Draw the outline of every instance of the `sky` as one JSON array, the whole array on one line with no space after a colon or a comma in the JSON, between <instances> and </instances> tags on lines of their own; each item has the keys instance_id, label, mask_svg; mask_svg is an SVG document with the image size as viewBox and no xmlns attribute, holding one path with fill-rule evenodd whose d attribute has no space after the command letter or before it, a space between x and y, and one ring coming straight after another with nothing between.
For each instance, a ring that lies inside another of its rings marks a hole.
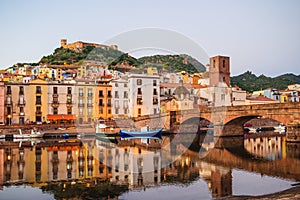
<instances>
[{"instance_id":1,"label":"sky","mask_svg":"<svg viewBox=\"0 0 300 200\"><path fill-rule=\"evenodd\" d=\"M248 70L258 75L263 74L269 76L275 76L286 73L300 74L299 60L300 56L300 1L296 0L228 0L224 1L212 0L205 1L197 0L167 0L163 1L157 0L146 1L136 0L115 0L105 1L99 0L91 1L67 0L61 1L57 0L47 1L34 0L20 1L0 0L0 68L6 68L18 62L38 62L42 56L51 54L55 48L60 47L60 39L65 38L70 42L81 41L103 43L120 34L130 31L149 27L169 30L179 33L192 40L205 50L208 56L223 55L230 56L231 62L231 75L237 75Z\"/></svg>"}]
</instances>

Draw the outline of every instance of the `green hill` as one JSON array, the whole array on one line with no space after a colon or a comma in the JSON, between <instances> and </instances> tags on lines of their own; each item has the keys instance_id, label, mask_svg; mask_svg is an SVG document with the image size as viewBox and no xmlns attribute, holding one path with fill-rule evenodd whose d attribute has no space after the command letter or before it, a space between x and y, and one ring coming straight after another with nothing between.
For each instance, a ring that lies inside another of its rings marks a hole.
<instances>
[{"instance_id":1,"label":"green hill","mask_svg":"<svg viewBox=\"0 0 300 200\"><path fill-rule=\"evenodd\" d=\"M139 62L144 64L145 65L149 65L149 64L158 68L158 70L162 70L163 69L169 72L174 72L185 71L191 73L204 72L206 69L200 62L190 56L186 55L182 54L184 55L158 55L148 56L142 57L138 59Z\"/></svg>"},{"instance_id":2,"label":"green hill","mask_svg":"<svg viewBox=\"0 0 300 200\"><path fill-rule=\"evenodd\" d=\"M238 86L244 90L251 92L258 90L269 88L275 88L280 90L285 89L286 89L288 85L293 84L300 83L300 75L288 74L281 75L273 78L272 77L268 77L264 75L257 76L249 71L246 72L240 75L231 77L231 85L233 86L237 85Z\"/></svg>"},{"instance_id":3,"label":"green hill","mask_svg":"<svg viewBox=\"0 0 300 200\"><path fill-rule=\"evenodd\" d=\"M82 51L74 51L70 49L66 49L61 47L56 49L55 50L53 54L46 56L42 57L42 58L39 62L39 63L44 64L52 64L56 65L71 64L75 64L85 60L90 60L109 63L123 54L123 52L117 50L111 49L104 49L100 47L99 47L87 46L89 47L85 47Z\"/></svg>"}]
</instances>

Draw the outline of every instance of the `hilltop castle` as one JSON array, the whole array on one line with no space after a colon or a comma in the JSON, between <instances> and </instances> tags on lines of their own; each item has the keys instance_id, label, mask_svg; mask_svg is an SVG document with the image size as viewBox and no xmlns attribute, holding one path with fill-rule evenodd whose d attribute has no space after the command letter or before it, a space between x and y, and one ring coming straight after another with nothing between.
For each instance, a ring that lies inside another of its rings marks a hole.
<instances>
[{"instance_id":1,"label":"hilltop castle","mask_svg":"<svg viewBox=\"0 0 300 200\"><path fill-rule=\"evenodd\" d=\"M88 46L100 47L104 49L109 49L118 50L118 46L116 45L111 45L109 46L101 44L92 43L88 43L80 41L79 41L72 43L68 44L67 41L67 39L61 39L61 43L60 41L61 47L69 49L76 51L80 51L84 48Z\"/></svg>"}]
</instances>

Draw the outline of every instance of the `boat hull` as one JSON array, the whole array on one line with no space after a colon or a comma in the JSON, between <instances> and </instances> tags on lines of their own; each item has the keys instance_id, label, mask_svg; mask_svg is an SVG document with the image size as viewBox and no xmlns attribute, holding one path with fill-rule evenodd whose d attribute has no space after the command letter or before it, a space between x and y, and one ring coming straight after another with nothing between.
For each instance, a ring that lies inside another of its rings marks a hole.
<instances>
[{"instance_id":1,"label":"boat hull","mask_svg":"<svg viewBox=\"0 0 300 200\"><path fill-rule=\"evenodd\" d=\"M147 138L152 137L157 138L161 138L162 131L161 127L160 129L151 131L143 132L129 132L131 131L120 130L120 136L126 138Z\"/></svg>"}]
</instances>

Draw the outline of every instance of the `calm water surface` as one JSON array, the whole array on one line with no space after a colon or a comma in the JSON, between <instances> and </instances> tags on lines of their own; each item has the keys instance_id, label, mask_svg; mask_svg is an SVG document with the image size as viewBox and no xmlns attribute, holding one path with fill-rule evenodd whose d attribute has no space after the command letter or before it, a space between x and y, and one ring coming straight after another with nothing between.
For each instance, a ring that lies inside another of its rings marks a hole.
<instances>
[{"instance_id":1,"label":"calm water surface","mask_svg":"<svg viewBox=\"0 0 300 200\"><path fill-rule=\"evenodd\" d=\"M215 138L210 135L196 134L188 134L179 136L164 136L161 140L153 139L145 139L123 140L119 138L99 136L87 138L66 140L0 141L0 199L75 199L110 199L207 199L218 198L235 195L259 195L272 193L291 188L293 184L300 181L300 145L287 143L282 135L263 137L246 136L245 138Z\"/></svg>"}]
</instances>

